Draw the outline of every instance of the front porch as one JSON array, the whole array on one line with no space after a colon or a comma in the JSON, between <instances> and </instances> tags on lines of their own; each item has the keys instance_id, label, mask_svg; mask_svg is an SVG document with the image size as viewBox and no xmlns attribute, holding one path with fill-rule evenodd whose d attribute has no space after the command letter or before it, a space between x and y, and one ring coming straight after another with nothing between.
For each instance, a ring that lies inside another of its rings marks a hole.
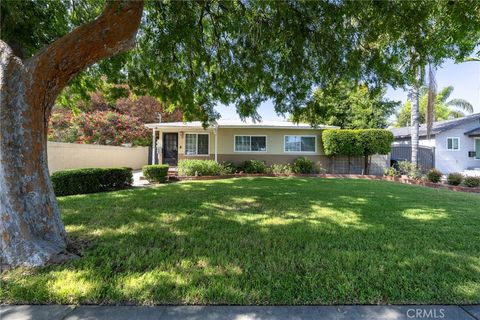
<instances>
[{"instance_id":1,"label":"front porch","mask_svg":"<svg viewBox=\"0 0 480 320\"><path fill-rule=\"evenodd\" d=\"M176 173L176 167L179 161L185 159L192 159L213 160L218 161L218 126L203 128L201 124L188 126L188 125L179 126L175 123L159 123L149 126L152 130L152 146L151 150L152 154L152 164L167 164L174 168L171 173Z\"/></svg>"}]
</instances>

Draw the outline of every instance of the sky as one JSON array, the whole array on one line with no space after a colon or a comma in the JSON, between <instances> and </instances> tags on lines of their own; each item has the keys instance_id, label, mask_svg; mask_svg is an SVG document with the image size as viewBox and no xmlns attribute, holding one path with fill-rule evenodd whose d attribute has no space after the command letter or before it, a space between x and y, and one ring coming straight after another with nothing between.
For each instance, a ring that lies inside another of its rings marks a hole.
<instances>
[{"instance_id":1,"label":"sky","mask_svg":"<svg viewBox=\"0 0 480 320\"><path fill-rule=\"evenodd\" d=\"M436 70L436 76L438 91L447 86L451 85L455 88L449 99L460 98L467 100L473 105L475 112L480 112L480 62L469 62L457 64L452 60L448 60ZM287 120L283 116L279 116L275 113L273 105L269 100L259 107L258 112L263 120ZM391 100L405 102L407 99L407 92L401 89L388 88L385 97ZM228 106L220 105L215 108L221 115L223 119L240 119L236 113L234 106Z\"/></svg>"}]
</instances>

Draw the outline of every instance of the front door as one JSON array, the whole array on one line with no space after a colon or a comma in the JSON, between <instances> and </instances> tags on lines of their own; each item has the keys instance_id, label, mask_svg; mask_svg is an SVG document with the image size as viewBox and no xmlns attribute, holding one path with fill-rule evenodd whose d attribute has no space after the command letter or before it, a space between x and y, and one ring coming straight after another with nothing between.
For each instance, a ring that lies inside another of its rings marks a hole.
<instances>
[{"instance_id":1,"label":"front door","mask_svg":"<svg viewBox=\"0 0 480 320\"><path fill-rule=\"evenodd\" d=\"M178 161L178 133L163 133L163 150L162 163L164 164L168 164L172 166L176 166Z\"/></svg>"}]
</instances>

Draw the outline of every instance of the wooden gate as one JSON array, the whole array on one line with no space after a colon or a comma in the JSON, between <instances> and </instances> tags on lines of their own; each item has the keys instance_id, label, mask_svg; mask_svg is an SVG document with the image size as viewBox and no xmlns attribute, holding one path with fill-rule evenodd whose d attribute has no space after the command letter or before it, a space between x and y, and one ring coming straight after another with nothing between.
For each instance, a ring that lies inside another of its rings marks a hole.
<instances>
[{"instance_id":1,"label":"wooden gate","mask_svg":"<svg viewBox=\"0 0 480 320\"><path fill-rule=\"evenodd\" d=\"M421 169L426 170L431 169L435 167L435 147L419 146L418 151L418 164ZM399 162L400 161L411 161L411 145L393 145L391 152L391 158L392 162L395 161Z\"/></svg>"}]
</instances>

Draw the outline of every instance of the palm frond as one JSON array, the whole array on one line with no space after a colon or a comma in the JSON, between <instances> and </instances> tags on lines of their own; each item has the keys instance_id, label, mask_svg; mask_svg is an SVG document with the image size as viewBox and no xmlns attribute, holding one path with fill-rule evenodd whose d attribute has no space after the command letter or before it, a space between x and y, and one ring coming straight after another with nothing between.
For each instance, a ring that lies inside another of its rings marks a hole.
<instances>
[{"instance_id":1,"label":"palm frond","mask_svg":"<svg viewBox=\"0 0 480 320\"><path fill-rule=\"evenodd\" d=\"M450 106L455 107L460 109L464 111L469 113L473 113L474 111L472 104L470 104L467 100L463 99L453 99L449 101L448 100L447 105Z\"/></svg>"},{"instance_id":2,"label":"palm frond","mask_svg":"<svg viewBox=\"0 0 480 320\"><path fill-rule=\"evenodd\" d=\"M453 86L448 86L444 88L438 93L438 98L440 102L444 102L445 103L448 99L452 92L453 92L454 88Z\"/></svg>"},{"instance_id":3,"label":"palm frond","mask_svg":"<svg viewBox=\"0 0 480 320\"><path fill-rule=\"evenodd\" d=\"M452 119L465 117L465 115L462 111L454 110L450 110L448 116L449 119Z\"/></svg>"}]
</instances>

